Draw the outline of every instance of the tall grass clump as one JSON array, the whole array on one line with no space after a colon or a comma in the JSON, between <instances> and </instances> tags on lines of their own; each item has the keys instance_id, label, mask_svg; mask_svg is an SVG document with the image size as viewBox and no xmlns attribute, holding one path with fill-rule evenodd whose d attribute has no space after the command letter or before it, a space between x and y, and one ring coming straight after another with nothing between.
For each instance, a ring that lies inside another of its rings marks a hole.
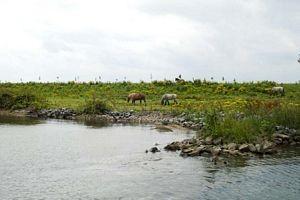
<instances>
[{"instance_id":1,"label":"tall grass clump","mask_svg":"<svg viewBox=\"0 0 300 200\"><path fill-rule=\"evenodd\" d=\"M38 108L45 107L46 105L46 101L42 98L31 92L27 91L12 92L8 90L4 90L0 91L0 109L4 109L9 110L9 109L13 110L22 109L30 107Z\"/></svg>"},{"instance_id":2,"label":"tall grass clump","mask_svg":"<svg viewBox=\"0 0 300 200\"><path fill-rule=\"evenodd\" d=\"M88 114L102 114L111 110L109 105L105 102L99 99L94 96L91 99L87 100L85 104L83 109L83 113Z\"/></svg>"},{"instance_id":3,"label":"tall grass clump","mask_svg":"<svg viewBox=\"0 0 300 200\"><path fill-rule=\"evenodd\" d=\"M300 106L290 106L286 105L288 106L283 106L279 108L274 109L274 110L272 113L271 117L275 125L280 125L298 130L300 129Z\"/></svg>"},{"instance_id":4,"label":"tall grass clump","mask_svg":"<svg viewBox=\"0 0 300 200\"><path fill-rule=\"evenodd\" d=\"M205 120L206 124L204 130L204 135L206 136L211 135L214 139L219 137L223 138L224 142L233 142L240 143L249 142L253 142L258 139L259 136L267 135L267 131L269 127L268 123L259 116L249 116L241 118L237 117L236 113L228 113L220 114L220 112L215 110L206 112Z\"/></svg>"}]
</instances>

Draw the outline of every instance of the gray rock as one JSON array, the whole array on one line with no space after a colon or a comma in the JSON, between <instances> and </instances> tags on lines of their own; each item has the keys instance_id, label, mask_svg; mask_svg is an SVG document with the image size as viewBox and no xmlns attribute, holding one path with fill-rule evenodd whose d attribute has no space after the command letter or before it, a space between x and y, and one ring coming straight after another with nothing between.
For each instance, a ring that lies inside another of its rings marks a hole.
<instances>
[{"instance_id":1,"label":"gray rock","mask_svg":"<svg viewBox=\"0 0 300 200\"><path fill-rule=\"evenodd\" d=\"M242 144L241 146L240 144L239 151L242 152L249 152L250 151L249 146L249 144Z\"/></svg>"},{"instance_id":2,"label":"gray rock","mask_svg":"<svg viewBox=\"0 0 300 200\"><path fill-rule=\"evenodd\" d=\"M234 143L230 143L227 145L227 149L230 150L236 150L238 146L236 146L238 145Z\"/></svg>"},{"instance_id":3,"label":"gray rock","mask_svg":"<svg viewBox=\"0 0 300 200\"><path fill-rule=\"evenodd\" d=\"M204 143L208 145L211 145L213 142L213 138L210 136L209 136L205 138Z\"/></svg>"},{"instance_id":4,"label":"gray rock","mask_svg":"<svg viewBox=\"0 0 300 200\"><path fill-rule=\"evenodd\" d=\"M222 150L220 147L213 147L211 150L211 154L215 156L220 154Z\"/></svg>"},{"instance_id":5,"label":"gray rock","mask_svg":"<svg viewBox=\"0 0 300 200\"><path fill-rule=\"evenodd\" d=\"M257 154L258 153L263 153L263 149L262 144L256 144L255 146Z\"/></svg>"},{"instance_id":6,"label":"gray rock","mask_svg":"<svg viewBox=\"0 0 300 200\"><path fill-rule=\"evenodd\" d=\"M192 151L188 153L188 156L200 156L201 154L202 153L203 153L204 148L205 150L205 146L200 146L196 148Z\"/></svg>"},{"instance_id":7,"label":"gray rock","mask_svg":"<svg viewBox=\"0 0 300 200\"><path fill-rule=\"evenodd\" d=\"M255 146L253 144L249 144L249 151L253 153L255 153L257 151Z\"/></svg>"},{"instance_id":8,"label":"gray rock","mask_svg":"<svg viewBox=\"0 0 300 200\"><path fill-rule=\"evenodd\" d=\"M149 151L153 153L160 152L160 149L159 148L155 146L155 147L150 148Z\"/></svg>"},{"instance_id":9,"label":"gray rock","mask_svg":"<svg viewBox=\"0 0 300 200\"><path fill-rule=\"evenodd\" d=\"M214 145L221 145L223 142L221 137L214 139L213 142Z\"/></svg>"},{"instance_id":10,"label":"gray rock","mask_svg":"<svg viewBox=\"0 0 300 200\"><path fill-rule=\"evenodd\" d=\"M274 136L272 137L277 138L281 138L283 140L288 140L290 137L288 135L276 133L272 135Z\"/></svg>"},{"instance_id":11,"label":"gray rock","mask_svg":"<svg viewBox=\"0 0 300 200\"><path fill-rule=\"evenodd\" d=\"M165 150L174 151L180 150L182 145L180 142L176 141L177 142L173 142L164 147Z\"/></svg>"},{"instance_id":12,"label":"gray rock","mask_svg":"<svg viewBox=\"0 0 300 200\"><path fill-rule=\"evenodd\" d=\"M264 141L262 145L263 152L266 153L272 153L276 150L274 150L274 145L275 147L274 143L273 143L269 141Z\"/></svg>"}]
</instances>

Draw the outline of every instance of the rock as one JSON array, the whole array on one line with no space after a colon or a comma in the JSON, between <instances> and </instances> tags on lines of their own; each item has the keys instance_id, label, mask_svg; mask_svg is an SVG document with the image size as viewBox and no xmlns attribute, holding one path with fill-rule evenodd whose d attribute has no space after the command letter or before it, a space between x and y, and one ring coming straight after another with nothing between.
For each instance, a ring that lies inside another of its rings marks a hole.
<instances>
[{"instance_id":1,"label":"rock","mask_svg":"<svg viewBox=\"0 0 300 200\"><path fill-rule=\"evenodd\" d=\"M181 153L186 153L187 154L192 152L193 150L193 148L189 148L185 149L182 149Z\"/></svg>"},{"instance_id":2,"label":"rock","mask_svg":"<svg viewBox=\"0 0 300 200\"><path fill-rule=\"evenodd\" d=\"M214 139L213 142L214 145L221 145L223 142L221 137Z\"/></svg>"},{"instance_id":3,"label":"rock","mask_svg":"<svg viewBox=\"0 0 300 200\"><path fill-rule=\"evenodd\" d=\"M255 153L257 151L255 146L253 144L249 144L249 151L253 153Z\"/></svg>"},{"instance_id":4,"label":"rock","mask_svg":"<svg viewBox=\"0 0 300 200\"><path fill-rule=\"evenodd\" d=\"M295 142L300 142L300 136L294 136L294 138L293 138Z\"/></svg>"},{"instance_id":5,"label":"rock","mask_svg":"<svg viewBox=\"0 0 300 200\"><path fill-rule=\"evenodd\" d=\"M237 144L233 143L229 143L227 146L227 149L230 150L236 150L237 148Z\"/></svg>"},{"instance_id":6,"label":"rock","mask_svg":"<svg viewBox=\"0 0 300 200\"><path fill-rule=\"evenodd\" d=\"M273 138L279 138L283 140L288 140L290 137L288 135L276 133L274 135L273 133Z\"/></svg>"},{"instance_id":7,"label":"rock","mask_svg":"<svg viewBox=\"0 0 300 200\"><path fill-rule=\"evenodd\" d=\"M208 145L211 145L213 142L213 138L210 136L209 136L205 138L204 143Z\"/></svg>"},{"instance_id":8,"label":"rock","mask_svg":"<svg viewBox=\"0 0 300 200\"><path fill-rule=\"evenodd\" d=\"M211 154L214 156L218 155L221 153L222 149L219 147L213 147L211 150Z\"/></svg>"},{"instance_id":9,"label":"rock","mask_svg":"<svg viewBox=\"0 0 300 200\"><path fill-rule=\"evenodd\" d=\"M274 143L268 141L264 141L262 145L262 149L264 153L273 153L275 151L274 148Z\"/></svg>"},{"instance_id":10,"label":"rock","mask_svg":"<svg viewBox=\"0 0 300 200\"><path fill-rule=\"evenodd\" d=\"M196 148L191 152L187 154L189 155L187 156L200 156L203 152L203 151L205 148L205 146L200 146Z\"/></svg>"},{"instance_id":11,"label":"rock","mask_svg":"<svg viewBox=\"0 0 300 200\"><path fill-rule=\"evenodd\" d=\"M168 125L169 124L169 120L165 119L161 122L163 125Z\"/></svg>"},{"instance_id":12,"label":"rock","mask_svg":"<svg viewBox=\"0 0 300 200\"><path fill-rule=\"evenodd\" d=\"M240 144L239 151L242 152L249 152L250 151L249 146L249 144L242 144L241 146Z\"/></svg>"},{"instance_id":13,"label":"rock","mask_svg":"<svg viewBox=\"0 0 300 200\"><path fill-rule=\"evenodd\" d=\"M173 142L164 147L165 150L174 151L180 150L182 145L180 142L176 141L177 142Z\"/></svg>"},{"instance_id":14,"label":"rock","mask_svg":"<svg viewBox=\"0 0 300 200\"><path fill-rule=\"evenodd\" d=\"M283 140L280 138L274 138L274 143L277 145L279 145L283 143Z\"/></svg>"},{"instance_id":15,"label":"rock","mask_svg":"<svg viewBox=\"0 0 300 200\"><path fill-rule=\"evenodd\" d=\"M227 150L226 152L230 154L231 155L236 156L234 155L239 155L239 151L237 150Z\"/></svg>"},{"instance_id":16,"label":"rock","mask_svg":"<svg viewBox=\"0 0 300 200\"><path fill-rule=\"evenodd\" d=\"M157 147L153 147L148 150L153 153L160 152L160 149Z\"/></svg>"},{"instance_id":17,"label":"rock","mask_svg":"<svg viewBox=\"0 0 300 200\"><path fill-rule=\"evenodd\" d=\"M257 154L258 153L263 153L263 148L261 144L256 144L255 146Z\"/></svg>"}]
</instances>

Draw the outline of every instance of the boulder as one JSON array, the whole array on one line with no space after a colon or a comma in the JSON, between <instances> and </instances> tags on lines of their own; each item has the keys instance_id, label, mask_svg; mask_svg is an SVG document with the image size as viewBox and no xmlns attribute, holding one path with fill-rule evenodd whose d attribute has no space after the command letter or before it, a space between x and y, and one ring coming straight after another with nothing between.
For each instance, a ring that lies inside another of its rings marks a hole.
<instances>
[{"instance_id":1,"label":"boulder","mask_svg":"<svg viewBox=\"0 0 300 200\"><path fill-rule=\"evenodd\" d=\"M205 144L210 145L213 143L213 139L210 135L209 137L206 137L204 141Z\"/></svg>"},{"instance_id":2,"label":"boulder","mask_svg":"<svg viewBox=\"0 0 300 200\"><path fill-rule=\"evenodd\" d=\"M214 145L221 145L222 143L223 142L221 137L214 139L213 142Z\"/></svg>"},{"instance_id":3,"label":"boulder","mask_svg":"<svg viewBox=\"0 0 300 200\"><path fill-rule=\"evenodd\" d=\"M264 141L262 145L262 149L264 153L273 153L274 151L274 145L275 147L274 143L273 143L269 141Z\"/></svg>"},{"instance_id":4,"label":"boulder","mask_svg":"<svg viewBox=\"0 0 300 200\"><path fill-rule=\"evenodd\" d=\"M257 151L255 146L253 144L249 144L249 151L253 153L255 153Z\"/></svg>"},{"instance_id":5,"label":"boulder","mask_svg":"<svg viewBox=\"0 0 300 200\"><path fill-rule=\"evenodd\" d=\"M229 143L227 146L227 149L230 150L236 150L237 148L237 144L233 143Z\"/></svg>"},{"instance_id":6,"label":"boulder","mask_svg":"<svg viewBox=\"0 0 300 200\"><path fill-rule=\"evenodd\" d=\"M274 138L274 143L277 145L279 145L283 143L283 140L280 138Z\"/></svg>"},{"instance_id":7,"label":"boulder","mask_svg":"<svg viewBox=\"0 0 300 200\"><path fill-rule=\"evenodd\" d=\"M173 142L169 144L164 147L165 150L174 151L180 150L182 145L180 142L176 141L177 142Z\"/></svg>"},{"instance_id":8,"label":"boulder","mask_svg":"<svg viewBox=\"0 0 300 200\"><path fill-rule=\"evenodd\" d=\"M160 149L159 148L155 146L155 147L150 148L149 151L153 153L160 152Z\"/></svg>"},{"instance_id":9,"label":"boulder","mask_svg":"<svg viewBox=\"0 0 300 200\"><path fill-rule=\"evenodd\" d=\"M249 146L249 144L242 144L241 146L240 144L239 151L242 152L249 152L250 151Z\"/></svg>"},{"instance_id":10,"label":"boulder","mask_svg":"<svg viewBox=\"0 0 300 200\"><path fill-rule=\"evenodd\" d=\"M263 149L262 144L256 144L255 146L257 154L258 153L263 153Z\"/></svg>"},{"instance_id":11,"label":"boulder","mask_svg":"<svg viewBox=\"0 0 300 200\"><path fill-rule=\"evenodd\" d=\"M196 148L192 151L187 154L189 156L200 156L203 152L203 151L205 148L205 146L200 146Z\"/></svg>"},{"instance_id":12,"label":"boulder","mask_svg":"<svg viewBox=\"0 0 300 200\"><path fill-rule=\"evenodd\" d=\"M288 140L290 137L288 135L276 133L274 135L273 133L273 138L279 138L283 140Z\"/></svg>"},{"instance_id":13,"label":"boulder","mask_svg":"<svg viewBox=\"0 0 300 200\"><path fill-rule=\"evenodd\" d=\"M211 154L214 156L219 155L221 153L222 149L219 147L215 147L211 149Z\"/></svg>"}]
</instances>

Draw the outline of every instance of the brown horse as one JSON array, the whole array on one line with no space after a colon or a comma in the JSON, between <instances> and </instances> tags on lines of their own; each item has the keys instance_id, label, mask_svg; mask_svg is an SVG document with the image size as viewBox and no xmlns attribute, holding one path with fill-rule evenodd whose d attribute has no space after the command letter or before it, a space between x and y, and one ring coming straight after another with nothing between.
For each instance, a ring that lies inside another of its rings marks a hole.
<instances>
[{"instance_id":1,"label":"brown horse","mask_svg":"<svg viewBox=\"0 0 300 200\"><path fill-rule=\"evenodd\" d=\"M127 102L129 102L131 100L134 105L136 100L140 100L140 104L141 104L143 100L146 105L146 99L144 94L140 93L133 93L129 94L127 98Z\"/></svg>"}]
</instances>

